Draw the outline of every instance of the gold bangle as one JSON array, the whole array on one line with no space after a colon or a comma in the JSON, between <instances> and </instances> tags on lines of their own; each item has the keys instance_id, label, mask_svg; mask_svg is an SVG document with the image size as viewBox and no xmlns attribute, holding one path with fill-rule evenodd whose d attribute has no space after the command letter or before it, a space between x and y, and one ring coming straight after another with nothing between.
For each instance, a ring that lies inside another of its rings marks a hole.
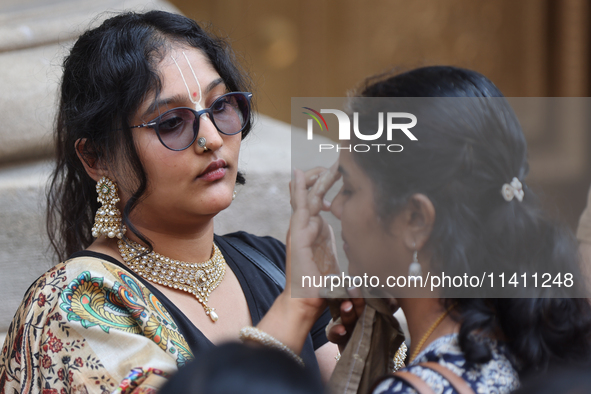
<instances>
[{"instance_id":1,"label":"gold bangle","mask_svg":"<svg viewBox=\"0 0 591 394\"><path fill-rule=\"evenodd\" d=\"M282 351L288 355L300 365L300 366L305 367L305 364L301 357L296 354L288 347L278 340L272 336L262 331L255 327L245 327L240 330L239 337L242 342L244 342L248 340L259 343L265 346L277 349Z\"/></svg>"}]
</instances>

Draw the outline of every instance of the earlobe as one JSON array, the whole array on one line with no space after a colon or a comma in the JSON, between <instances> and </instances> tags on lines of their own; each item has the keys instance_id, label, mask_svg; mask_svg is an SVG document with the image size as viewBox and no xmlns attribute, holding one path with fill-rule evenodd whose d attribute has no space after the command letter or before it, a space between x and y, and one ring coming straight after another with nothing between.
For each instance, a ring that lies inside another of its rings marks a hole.
<instances>
[{"instance_id":1,"label":"earlobe","mask_svg":"<svg viewBox=\"0 0 591 394\"><path fill-rule=\"evenodd\" d=\"M98 158L90 151L86 145L86 138L76 140L74 146L75 150L78 157L85 169L88 175L96 182L106 174L106 172L103 167L99 163Z\"/></svg>"},{"instance_id":2,"label":"earlobe","mask_svg":"<svg viewBox=\"0 0 591 394\"><path fill-rule=\"evenodd\" d=\"M430 237L436 217L435 209L430 199L425 194L414 194L409 200L407 207L407 230L405 233L405 242L407 246L412 249L421 250Z\"/></svg>"}]
</instances>

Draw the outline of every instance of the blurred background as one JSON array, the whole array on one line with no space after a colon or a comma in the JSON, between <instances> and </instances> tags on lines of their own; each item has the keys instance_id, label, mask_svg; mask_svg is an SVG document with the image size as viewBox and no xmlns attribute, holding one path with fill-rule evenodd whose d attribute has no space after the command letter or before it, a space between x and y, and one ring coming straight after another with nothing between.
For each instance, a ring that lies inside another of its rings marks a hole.
<instances>
[{"instance_id":1,"label":"blurred background","mask_svg":"<svg viewBox=\"0 0 591 394\"><path fill-rule=\"evenodd\" d=\"M213 26L213 30L230 38L233 47L244 59L254 78L260 112L289 123L290 97L340 97L368 76L395 68L402 70L419 66L440 64L455 65L477 70L492 79L507 97L558 96L589 96L589 2L585 0L406 0L301 0L296 2L265 0L240 1L224 0L209 2L190 0L170 0L187 16Z\"/></svg>"},{"instance_id":2,"label":"blurred background","mask_svg":"<svg viewBox=\"0 0 591 394\"><path fill-rule=\"evenodd\" d=\"M292 1L256 0L0 0L0 225L0 295L4 301L0 309L0 340L24 292L33 279L56 262L47 245L44 220L44 192L53 157L52 128L63 57L77 36L89 27L97 24L111 12L157 8L181 12L209 27L210 31L227 38L252 79L260 118L258 128L245 143L246 152L242 156L249 182L228 212L220 215L220 233L240 228L262 235L271 234L283 240L290 212L286 185L290 175L290 105L292 97L343 97L366 77L393 69L402 71L419 66L442 64L471 68L486 75L509 97L588 97L591 92L591 27L591 3L587 0L306 0ZM539 193L546 208L574 229L585 206L591 178L591 135L588 102L575 114L578 121L566 127L544 128L524 127L530 150L531 173L527 183Z\"/></svg>"}]
</instances>

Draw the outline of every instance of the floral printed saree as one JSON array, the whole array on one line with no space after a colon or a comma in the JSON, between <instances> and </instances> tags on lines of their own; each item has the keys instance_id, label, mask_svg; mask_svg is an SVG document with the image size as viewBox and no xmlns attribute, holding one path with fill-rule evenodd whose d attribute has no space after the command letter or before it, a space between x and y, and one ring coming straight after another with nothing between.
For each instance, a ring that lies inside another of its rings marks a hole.
<instances>
[{"instance_id":1,"label":"floral printed saree","mask_svg":"<svg viewBox=\"0 0 591 394\"><path fill-rule=\"evenodd\" d=\"M128 272L109 262L93 257L77 257L56 266L43 275L29 288L12 322L0 356L0 394L27 393L54 394L77 393L154 393L165 382L167 377L193 357L188 345L169 313L148 289Z\"/></svg>"}]
</instances>

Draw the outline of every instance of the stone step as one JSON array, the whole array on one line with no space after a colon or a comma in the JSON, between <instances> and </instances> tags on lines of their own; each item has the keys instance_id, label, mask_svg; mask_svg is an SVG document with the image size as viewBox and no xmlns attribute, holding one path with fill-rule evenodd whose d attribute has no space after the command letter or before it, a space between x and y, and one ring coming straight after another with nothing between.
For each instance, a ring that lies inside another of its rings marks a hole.
<instances>
[{"instance_id":1,"label":"stone step","mask_svg":"<svg viewBox=\"0 0 591 394\"><path fill-rule=\"evenodd\" d=\"M63 58L75 38L86 29L97 24L117 11L160 9L179 12L176 8L166 1L156 0L3 0L0 4L0 80L0 111L3 120L0 124L0 164L51 155L53 144L51 133L58 95L57 91Z\"/></svg>"},{"instance_id":2,"label":"stone step","mask_svg":"<svg viewBox=\"0 0 591 394\"><path fill-rule=\"evenodd\" d=\"M6 331L17 307L20 303L25 291L36 278L55 264L48 250L48 242L45 234L44 205L45 207L44 186L52 167L51 162L43 161L0 169L0 221L2 228L0 235L0 295L4 301L0 305L0 332Z\"/></svg>"}]
</instances>

